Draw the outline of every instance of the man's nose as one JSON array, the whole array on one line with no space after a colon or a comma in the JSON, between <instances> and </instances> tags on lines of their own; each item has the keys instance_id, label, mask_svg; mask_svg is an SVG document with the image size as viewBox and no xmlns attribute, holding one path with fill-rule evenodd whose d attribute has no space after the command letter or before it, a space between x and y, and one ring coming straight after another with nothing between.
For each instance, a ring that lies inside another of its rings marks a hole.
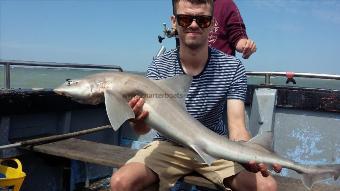
<instances>
[{"instance_id":1,"label":"man's nose","mask_svg":"<svg viewBox=\"0 0 340 191\"><path fill-rule=\"evenodd\" d=\"M189 26L191 28L199 28L199 26L197 22L196 23L196 19L193 19L193 20Z\"/></svg>"}]
</instances>

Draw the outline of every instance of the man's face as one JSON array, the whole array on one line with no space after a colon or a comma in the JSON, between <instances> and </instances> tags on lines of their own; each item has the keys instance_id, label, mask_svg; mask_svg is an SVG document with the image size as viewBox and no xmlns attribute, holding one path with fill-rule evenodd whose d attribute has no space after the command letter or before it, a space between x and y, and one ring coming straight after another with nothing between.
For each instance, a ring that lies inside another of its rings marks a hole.
<instances>
[{"instance_id":1,"label":"man's face","mask_svg":"<svg viewBox=\"0 0 340 191\"><path fill-rule=\"evenodd\" d=\"M175 16L171 16L173 27L177 29L181 47L182 46L186 46L190 48L195 49L208 45L208 35L210 30L213 23L211 23L209 27L205 28L200 28L198 19L194 19L190 24L190 25L186 27L180 26L179 19L176 19L176 15L182 16L184 15L184 17L188 15L191 16L212 16L210 4L193 4L187 1L185 1L181 0L177 5L177 12ZM202 21L202 19L199 20Z\"/></svg>"}]
</instances>

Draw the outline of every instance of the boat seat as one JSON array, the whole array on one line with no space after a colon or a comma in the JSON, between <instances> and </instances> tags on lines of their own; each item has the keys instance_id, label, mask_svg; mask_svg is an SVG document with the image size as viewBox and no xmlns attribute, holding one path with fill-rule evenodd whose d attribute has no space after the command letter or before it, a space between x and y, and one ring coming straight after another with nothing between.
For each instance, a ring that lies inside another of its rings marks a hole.
<instances>
[{"instance_id":1,"label":"boat seat","mask_svg":"<svg viewBox=\"0 0 340 191\"><path fill-rule=\"evenodd\" d=\"M136 153L137 150L126 147L119 146L100 143L74 138L64 140L45 144L37 145L28 148L34 151L65 158L91 163L113 167L119 167L121 166ZM283 191L305 191L306 189L303 185L301 181L297 179L279 176L274 176L278 183L278 190ZM188 175L183 178L184 182L189 184L194 185L205 188L204 190L222 190L216 185L203 177L196 174ZM340 191L340 186L336 185L331 185L323 183L316 183L311 191ZM158 190L158 185L153 185L144 191L154 191Z\"/></svg>"},{"instance_id":2,"label":"boat seat","mask_svg":"<svg viewBox=\"0 0 340 191\"><path fill-rule=\"evenodd\" d=\"M42 153L56 156L95 164L113 167L120 167L138 151L127 147L121 147L121 146L99 143L91 141L83 140L75 138L71 138L69 139L63 140L45 144L37 145L30 147L31 150ZM218 190L218 187L213 183L203 177L196 175L188 175L183 178L184 182L190 184L195 185L209 189ZM158 190L154 188L150 188L146 190Z\"/></svg>"}]
</instances>

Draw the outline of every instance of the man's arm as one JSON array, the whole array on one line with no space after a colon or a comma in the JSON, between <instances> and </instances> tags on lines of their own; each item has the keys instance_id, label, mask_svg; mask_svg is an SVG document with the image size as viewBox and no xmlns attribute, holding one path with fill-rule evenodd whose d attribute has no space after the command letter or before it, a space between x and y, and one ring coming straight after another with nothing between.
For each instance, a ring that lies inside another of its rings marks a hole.
<instances>
[{"instance_id":1,"label":"man's arm","mask_svg":"<svg viewBox=\"0 0 340 191\"><path fill-rule=\"evenodd\" d=\"M132 109L135 115L135 117L134 119L130 119L130 124L133 128L137 134L145 134L149 132L150 131L150 127L148 127L144 121L145 119L148 115L148 111L144 111L143 108L144 103L144 99L139 97L140 96L135 96L130 100L128 104Z\"/></svg>"},{"instance_id":2,"label":"man's arm","mask_svg":"<svg viewBox=\"0 0 340 191\"><path fill-rule=\"evenodd\" d=\"M229 131L229 139L235 141L248 141L251 137L251 136L245 125L245 108L244 103L242 100L232 99L228 99L227 104L228 129ZM257 164L253 161L251 161L247 164L243 164L243 165L248 171L256 173L261 171L262 176L266 177L270 175L269 174L267 166L262 163ZM281 171L282 167L278 164L274 164L273 167L274 170L279 173Z\"/></svg>"},{"instance_id":3,"label":"man's arm","mask_svg":"<svg viewBox=\"0 0 340 191\"><path fill-rule=\"evenodd\" d=\"M135 115L135 119L130 119L130 124L133 128L137 134L145 134L149 132L151 130L149 126L145 123L145 119L148 115L148 111L143 110L144 101L146 101L144 99L138 96L136 96L129 100L129 105L132 109ZM153 80L156 80L160 79L158 71L158 68L155 62L155 60L154 59L148 67L146 77Z\"/></svg>"},{"instance_id":4,"label":"man's arm","mask_svg":"<svg viewBox=\"0 0 340 191\"><path fill-rule=\"evenodd\" d=\"M247 131L245 123L245 108L244 103L242 100L234 99L228 99L227 102L227 115L228 123L229 139L235 141L248 141L251 137L249 132Z\"/></svg>"}]
</instances>

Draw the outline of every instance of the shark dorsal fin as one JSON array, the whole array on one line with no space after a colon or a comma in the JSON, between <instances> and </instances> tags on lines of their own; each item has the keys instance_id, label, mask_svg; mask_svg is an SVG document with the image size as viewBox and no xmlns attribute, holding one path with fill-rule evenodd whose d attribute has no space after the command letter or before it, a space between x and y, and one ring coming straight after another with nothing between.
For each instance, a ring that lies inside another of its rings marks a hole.
<instances>
[{"instance_id":1,"label":"shark dorsal fin","mask_svg":"<svg viewBox=\"0 0 340 191\"><path fill-rule=\"evenodd\" d=\"M164 79L158 80L153 80L154 84L155 83L164 90L176 99L178 102L179 103L185 107L185 99L190 87L192 81L192 77L188 75L178 75L176 76Z\"/></svg>"},{"instance_id":2,"label":"shark dorsal fin","mask_svg":"<svg viewBox=\"0 0 340 191\"><path fill-rule=\"evenodd\" d=\"M247 143L250 143L259 145L266 149L270 151L273 151L273 136L272 132L268 131L263 131L263 132L257 135L248 141Z\"/></svg>"}]
</instances>

